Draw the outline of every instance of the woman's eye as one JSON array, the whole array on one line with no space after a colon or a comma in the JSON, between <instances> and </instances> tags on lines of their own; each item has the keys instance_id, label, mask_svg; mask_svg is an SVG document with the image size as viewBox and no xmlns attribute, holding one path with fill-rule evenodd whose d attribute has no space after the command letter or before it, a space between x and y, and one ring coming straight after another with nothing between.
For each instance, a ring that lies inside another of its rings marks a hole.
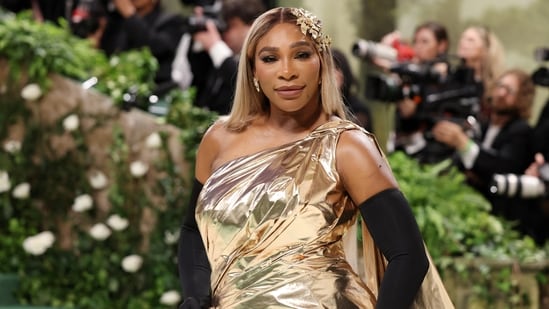
<instances>
[{"instance_id":1,"label":"woman's eye","mask_svg":"<svg viewBox=\"0 0 549 309\"><path fill-rule=\"evenodd\" d=\"M260 58L262 62L268 63L276 61L276 57L271 55L267 56L263 56Z\"/></svg>"},{"instance_id":2,"label":"woman's eye","mask_svg":"<svg viewBox=\"0 0 549 309\"><path fill-rule=\"evenodd\" d=\"M296 54L296 58L301 59L305 59L310 58L311 54L311 52L307 52L309 51L305 52L300 52Z\"/></svg>"}]
</instances>

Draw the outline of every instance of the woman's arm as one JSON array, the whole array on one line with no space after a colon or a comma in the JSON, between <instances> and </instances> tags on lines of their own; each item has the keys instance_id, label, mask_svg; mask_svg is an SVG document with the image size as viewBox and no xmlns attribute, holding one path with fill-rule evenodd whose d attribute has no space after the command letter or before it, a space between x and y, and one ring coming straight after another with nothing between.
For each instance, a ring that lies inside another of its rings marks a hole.
<instances>
[{"instance_id":1,"label":"woman's arm","mask_svg":"<svg viewBox=\"0 0 549 309\"><path fill-rule=\"evenodd\" d=\"M409 308L417 293L429 266L421 234L409 205L400 191L390 168L379 147L373 138L361 132L361 131L346 131L341 136L337 152L337 167L347 191L359 209L369 231L376 245L382 252L388 262L387 268L380 287L376 308Z\"/></svg>"}]
</instances>

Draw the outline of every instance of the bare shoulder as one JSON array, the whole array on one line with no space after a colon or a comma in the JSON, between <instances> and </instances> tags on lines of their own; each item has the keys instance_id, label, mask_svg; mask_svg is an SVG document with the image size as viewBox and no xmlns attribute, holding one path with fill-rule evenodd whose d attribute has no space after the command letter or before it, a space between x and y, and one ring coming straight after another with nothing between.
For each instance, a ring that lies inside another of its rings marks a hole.
<instances>
[{"instance_id":1,"label":"bare shoulder","mask_svg":"<svg viewBox=\"0 0 549 309\"><path fill-rule=\"evenodd\" d=\"M348 130L341 133L336 152L336 166L346 189L355 203L358 204L364 201L373 195L385 189L393 187L398 187L386 158L374 135L358 130Z\"/></svg>"},{"instance_id":2,"label":"bare shoulder","mask_svg":"<svg viewBox=\"0 0 549 309\"><path fill-rule=\"evenodd\" d=\"M196 156L195 175L198 180L203 183L208 179L212 171L213 162L215 161L231 133L226 127L224 118L220 118L210 126L203 136L198 148Z\"/></svg>"}]
</instances>

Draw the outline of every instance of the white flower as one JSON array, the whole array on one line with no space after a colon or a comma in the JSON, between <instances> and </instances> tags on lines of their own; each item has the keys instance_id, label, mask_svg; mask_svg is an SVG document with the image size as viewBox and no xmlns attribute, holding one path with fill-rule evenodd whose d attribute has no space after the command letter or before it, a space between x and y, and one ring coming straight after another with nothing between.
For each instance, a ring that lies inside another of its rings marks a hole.
<instances>
[{"instance_id":1,"label":"white flower","mask_svg":"<svg viewBox=\"0 0 549 309\"><path fill-rule=\"evenodd\" d=\"M121 231L127 228L129 224L128 220L122 217L117 214L115 214L108 217L107 221L107 225L111 227L112 229L117 231Z\"/></svg>"},{"instance_id":2,"label":"white flower","mask_svg":"<svg viewBox=\"0 0 549 309\"><path fill-rule=\"evenodd\" d=\"M93 202L93 200L91 196L87 194L83 194L76 197L72 206L73 211L78 212L83 212L92 208Z\"/></svg>"},{"instance_id":3,"label":"white flower","mask_svg":"<svg viewBox=\"0 0 549 309\"><path fill-rule=\"evenodd\" d=\"M164 234L164 239L165 243L169 245L174 244L178 241L179 237L179 231L173 232L173 233L170 231L165 231Z\"/></svg>"},{"instance_id":4,"label":"white flower","mask_svg":"<svg viewBox=\"0 0 549 309\"><path fill-rule=\"evenodd\" d=\"M130 255L125 257L122 261L122 268L127 272L133 273L137 271L141 268L143 261L142 257L138 255Z\"/></svg>"},{"instance_id":5,"label":"white flower","mask_svg":"<svg viewBox=\"0 0 549 309\"><path fill-rule=\"evenodd\" d=\"M148 165L145 163L141 161L135 161L131 163L130 167L130 171L133 176L137 178L141 177L147 173L148 169Z\"/></svg>"},{"instance_id":6,"label":"white flower","mask_svg":"<svg viewBox=\"0 0 549 309\"><path fill-rule=\"evenodd\" d=\"M157 132L153 133L152 133L147 137L146 142L146 146L149 148L154 149L159 148L162 144L162 140L160 136Z\"/></svg>"},{"instance_id":7,"label":"white flower","mask_svg":"<svg viewBox=\"0 0 549 309\"><path fill-rule=\"evenodd\" d=\"M107 186L108 180L106 176L103 172L99 171L94 171L89 178L90 185L95 189L98 190L105 188Z\"/></svg>"},{"instance_id":8,"label":"white flower","mask_svg":"<svg viewBox=\"0 0 549 309\"><path fill-rule=\"evenodd\" d=\"M29 197L30 193L30 184L25 182L19 184L13 189L12 194L14 198L21 199L25 199Z\"/></svg>"},{"instance_id":9,"label":"white flower","mask_svg":"<svg viewBox=\"0 0 549 309\"><path fill-rule=\"evenodd\" d=\"M160 299L160 303L169 306L177 305L181 300L181 297L179 292L175 290L171 290L162 294Z\"/></svg>"},{"instance_id":10,"label":"white flower","mask_svg":"<svg viewBox=\"0 0 549 309\"><path fill-rule=\"evenodd\" d=\"M0 193L6 192L6 191L10 190L11 186L11 184L8 173L6 171L0 170Z\"/></svg>"},{"instance_id":11,"label":"white flower","mask_svg":"<svg viewBox=\"0 0 549 309\"><path fill-rule=\"evenodd\" d=\"M23 242L23 247L26 252L35 255L41 255L49 248L50 248L55 240L55 237L52 232L48 231L44 231L36 235L26 238Z\"/></svg>"},{"instance_id":12,"label":"white flower","mask_svg":"<svg viewBox=\"0 0 549 309\"><path fill-rule=\"evenodd\" d=\"M110 236L111 235L111 231L110 230L105 224L101 223L96 223L89 231L89 232L92 237L97 240L104 240Z\"/></svg>"},{"instance_id":13,"label":"white flower","mask_svg":"<svg viewBox=\"0 0 549 309\"><path fill-rule=\"evenodd\" d=\"M68 116L63 120L63 126L65 130L70 132L76 130L79 126L79 119L77 115L76 114L72 114Z\"/></svg>"},{"instance_id":14,"label":"white flower","mask_svg":"<svg viewBox=\"0 0 549 309\"><path fill-rule=\"evenodd\" d=\"M33 83L25 86L21 91L21 97L26 100L29 101L33 101L38 99L42 95L42 91L39 85Z\"/></svg>"},{"instance_id":15,"label":"white flower","mask_svg":"<svg viewBox=\"0 0 549 309\"><path fill-rule=\"evenodd\" d=\"M10 140L6 142L5 141L3 148L5 152L12 153L12 154L20 151L21 147L21 142L16 140Z\"/></svg>"}]
</instances>

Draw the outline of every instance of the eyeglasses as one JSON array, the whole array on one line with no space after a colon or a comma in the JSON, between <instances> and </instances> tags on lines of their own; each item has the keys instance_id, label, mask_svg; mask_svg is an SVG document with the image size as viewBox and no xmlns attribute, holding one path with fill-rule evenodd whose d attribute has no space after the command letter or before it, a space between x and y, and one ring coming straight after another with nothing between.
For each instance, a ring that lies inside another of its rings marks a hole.
<instances>
[{"instance_id":1,"label":"eyeglasses","mask_svg":"<svg viewBox=\"0 0 549 309\"><path fill-rule=\"evenodd\" d=\"M511 86L507 85L500 81L499 81L495 83L495 88L501 88L505 89L506 93L510 95L515 95L518 91L512 88Z\"/></svg>"}]
</instances>

